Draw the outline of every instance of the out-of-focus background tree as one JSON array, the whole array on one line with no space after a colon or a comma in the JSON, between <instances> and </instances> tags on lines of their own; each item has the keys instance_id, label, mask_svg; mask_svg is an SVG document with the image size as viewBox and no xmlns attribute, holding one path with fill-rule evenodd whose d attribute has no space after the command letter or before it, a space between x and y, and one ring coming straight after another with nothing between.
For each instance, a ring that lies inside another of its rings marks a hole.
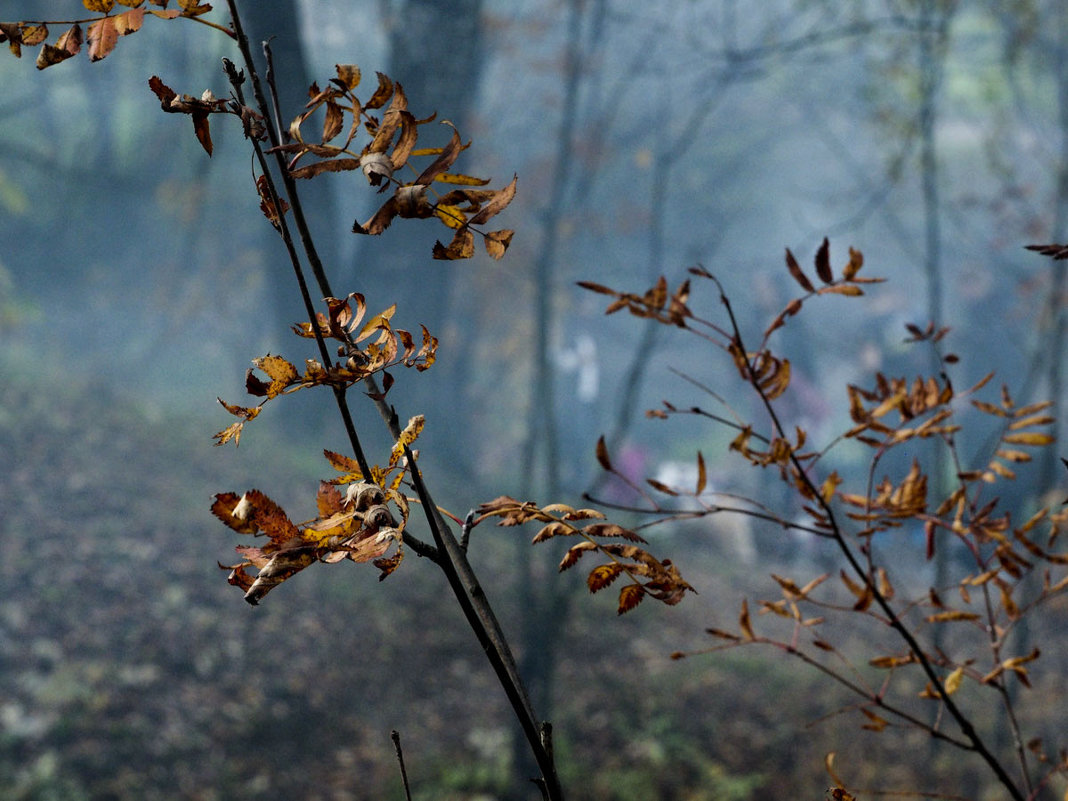
<instances>
[{"instance_id":1,"label":"out-of-focus background tree","mask_svg":"<svg viewBox=\"0 0 1068 801\"><path fill-rule=\"evenodd\" d=\"M904 322L949 324L964 386L992 370L1025 401L1063 395L1064 262L1039 261L1021 245L1068 237L1068 4L1063 0L957 3L941 0L773 0L638 4L608 0L477 2L299 0L246 6L254 36L271 36L291 117L309 80L327 81L338 61L388 73L404 83L414 114L453 120L475 145L462 156L464 173L521 179L506 221L519 232L504 261L432 262L432 232L401 219L381 240L348 233L377 199L352 173L320 179L315 209L336 290L364 292L376 308L396 301L402 328L425 323L442 339L440 363L423 376L401 375L391 397L402 416L425 412L424 459L445 504L459 513L500 493L575 503L599 479L592 446L602 432L635 476L685 477L696 446L705 452L716 491L752 493L773 505L780 491L729 460L726 432L642 418L664 398L698 397L673 367L714 388L733 378L705 353L602 312L601 299L574 287L580 278L637 290L700 261L718 274L754 332L789 298L781 249L810 255L824 235L864 250L871 272L891 279L862 304L827 301L789 327L795 417L818 439L847 421L844 385L876 370L913 375L928 368L927 354L904 347ZM252 610L224 582L229 538L207 512L211 493L257 485L296 514L328 471L318 452L343 446L328 403L279 404L248 430L239 450L210 448L210 434L230 423L214 399L240 400L247 360L270 349L300 360L305 344L283 334L299 312L291 276L259 211L244 141L234 126L214 125L215 155L209 162L184 120L162 114L146 80L156 74L180 91L227 90L218 64L231 43L193 24L148 22L100 64L78 60L38 73L27 58L0 57L0 603L0 796L21 799L402 798L388 731L401 730L418 798L533 797L516 784L509 714L472 638L440 597L446 588L413 558L383 585L351 566L316 567ZM584 799L774 798L823 793L822 754L847 753L858 780L888 786L977 781L957 762L935 751L920 763L903 757L916 743L887 731L865 747L852 722L820 721L838 706L793 665L749 655L670 663L670 651L697 646L719 603L755 586L777 564L820 560L816 546L739 520L718 521L658 535L700 593L678 608L643 608L618 621L608 600L573 602L586 588L510 530L477 530L472 548L519 648L540 709L551 710L565 783ZM1059 481L1053 454L1009 487L1007 501L1023 515ZM25 0L4 5L4 20L77 16L81 5Z\"/></svg>"}]
</instances>

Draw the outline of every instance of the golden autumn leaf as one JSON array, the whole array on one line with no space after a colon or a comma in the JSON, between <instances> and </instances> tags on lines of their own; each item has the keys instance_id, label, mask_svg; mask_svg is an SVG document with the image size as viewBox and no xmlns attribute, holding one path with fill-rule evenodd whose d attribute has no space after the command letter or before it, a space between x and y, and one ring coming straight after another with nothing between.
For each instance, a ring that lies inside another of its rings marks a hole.
<instances>
[{"instance_id":1,"label":"golden autumn leaf","mask_svg":"<svg viewBox=\"0 0 1068 801\"><path fill-rule=\"evenodd\" d=\"M424 428L426 418L422 415L416 415L410 419L391 450L390 461L391 466L397 463L404 454L406 448L410 448L414 443Z\"/></svg>"},{"instance_id":2,"label":"golden autumn leaf","mask_svg":"<svg viewBox=\"0 0 1068 801\"><path fill-rule=\"evenodd\" d=\"M852 284L837 284L821 287L816 293L821 295L830 294L836 294L846 296L860 296L864 295L863 290L859 287Z\"/></svg>"},{"instance_id":3,"label":"golden autumn leaf","mask_svg":"<svg viewBox=\"0 0 1068 801\"><path fill-rule=\"evenodd\" d=\"M960 687L963 679L964 669L962 666L957 666L946 678L944 682L944 688L947 695L953 695Z\"/></svg>"},{"instance_id":4,"label":"golden autumn leaf","mask_svg":"<svg viewBox=\"0 0 1068 801\"><path fill-rule=\"evenodd\" d=\"M607 587L611 584L620 576L623 571L623 564L616 562L612 562L606 564L600 565L592 569L587 578L587 582L588 588L591 593L595 593Z\"/></svg>"},{"instance_id":5,"label":"golden autumn leaf","mask_svg":"<svg viewBox=\"0 0 1068 801\"><path fill-rule=\"evenodd\" d=\"M644 588L640 585L636 584L627 584L620 589L617 614L622 615L632 610L643 601L646 593Z\"/></svg>"},{"instance_id":6,"label":"golden autumn leaf","mask_svg":"<svg viewBox=\"0 0 1068 801\"><path fill-rule=\"evenodd\" d=\"M271 380L268 384L255 380L259 383L251 383L247 380L246 385L250 394L272 398L277 396L290 386L300 380L300 375L295 366L287 360L277 355L267 354L266 356L257 358L252 360L253 365L267 375Z\"/></svg>"},{"instance_id":7,"label":"golden autumn leaf","mask_svg":"<svg viewBox=\"0 0 1068 801\"><path fill-rule=\"evenodd\" d=\"M850 247L849 252L850 259L843 271L843 278L848 281L853 280L863 265L864 261L862 252Z\"/></svg>"}]
</instances>

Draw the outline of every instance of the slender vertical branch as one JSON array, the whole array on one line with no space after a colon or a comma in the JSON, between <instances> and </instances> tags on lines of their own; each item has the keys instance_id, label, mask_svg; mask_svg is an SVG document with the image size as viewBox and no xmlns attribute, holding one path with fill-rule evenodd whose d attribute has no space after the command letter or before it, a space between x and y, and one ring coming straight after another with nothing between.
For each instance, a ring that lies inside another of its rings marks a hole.
<instances>
[{"instance_id":1,"label":"slender vertical branch","mask_svg":"<svg viewBox=\"0 0 1068 801\"><path fill-rule=\"evenodd\" d=\"M303 249L324 296L333 296L313 242L293 179L289 175L282 153L275 151L275 164L282 178L300 236ZM315 335L322 362L328 368L332 361L321 333L315 324L316 314L299 259L283 213L279 213L279 230L293 266L302 298ZM257 108L266 121L271 119L269 108L248 41L243 29L235 0L227 0L235 36L253 88ZM363 450L348 406L345 387L334 387L334 397L349 441L361 470L367 477L371 474L370 465ZM280 195L260 143L253 138L252 143L272 200L281 208L279 201ZM230 61L227 71L239 102L244 104L240 77ZM267 130L272 146L280 145L279 132L275 125L267 124Z\"/></svg>"}]
</instances>

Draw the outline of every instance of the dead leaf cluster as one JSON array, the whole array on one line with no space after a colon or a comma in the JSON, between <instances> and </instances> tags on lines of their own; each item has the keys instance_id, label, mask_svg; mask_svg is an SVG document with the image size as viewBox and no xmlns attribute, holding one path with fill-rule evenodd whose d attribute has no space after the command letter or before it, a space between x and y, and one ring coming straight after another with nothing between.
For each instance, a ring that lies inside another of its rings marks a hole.
<instances>
[{"instance_id":1,"label":"dead leaf cluster","mask_svg":"<svg viewBox=\"0 0 1068 801\"><path fill-rule=\"evenodd\" d=\"M288 129L290 141L274 149L287 155L290 176L304 180L330 172L362 171L369 184L383 192L392 188L392 194L367 222L354 222L352 232L378 236L397 218L436 219L455 232L448 246L437 241L432 252L435 259L469 259L474 253L475 232L482 234L487 254L496 259L502 258L515 232L505 229L483 233L476 229L507 207L516 194L517 177L500 190L482 189L490 181L450 170L465 147L454 127L448 145L437 148L417 148L419 127L435 120L435 115L419 120L410 112L403 87L379 71L377 88L365 103L354 92L361 80L361 71L354 65L336 65L336 74L324 89L313 83L305 110L293 120ZM304 125L321 109L324 115L317 142L305 140ZM413 158L434 156L434 160L417 172L410 163ZM368 139L358 151L354 143L362 132ZM403 181L397 176L406 167L414 177ZM319 160L300 166L299 162L309 156ZM439 193L435 184L456 187Z\"/></svg>"},{"instance_id":2,"label":"dead leaf cluster","mask_svg":"<svg viewBox=\"0 0 1068 801\"><path fill-rule=\"evenodd\" d=\"M687 592L695 592L668 558L659 560L642 547L647 542L633 531L605 521L605 514L593 509L577 509L564 504L555 504L539 507L532 502L521 502L507 496L501 496L478 507L477 523L488 518L499 518L498 526L517 526L531 521L543 524L531 541L533 545L560 537L571 537L581 540L569 547L559 565L561 572L573 567L585 554L593 552L605 557L607 561L591 569L586 581L589 591L595 593L606 588L623 576L630 580L620 588L616 613L623 614L635 608L647 597L672 605L679 603Z\"/></svg>"}]
</instances>

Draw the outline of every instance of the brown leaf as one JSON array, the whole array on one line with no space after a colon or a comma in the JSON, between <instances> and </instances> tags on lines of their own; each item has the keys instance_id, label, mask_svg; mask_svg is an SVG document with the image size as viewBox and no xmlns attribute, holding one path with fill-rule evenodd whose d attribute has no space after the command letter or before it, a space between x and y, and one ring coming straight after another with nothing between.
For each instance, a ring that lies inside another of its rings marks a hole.
<instances>
[{"instance_id":1,"label":"brown leaf","mask_svg":"<svg viewBox=\"0 0 1068 801\"><path fill-rule=\"evenodd\" d=\"M336 102L330 101L326 103L326 109L322 137L322 142L325 143L336 137L342 130L344 120L344 116L339 105Z\"/></svg>"},{"instance_id":2,"label":"brown leaf","mask_svg":"<svg viewBox=\"0 0 1068 801\"><path fill-rule=\"evenodd\" d=\"M115 46L119 35L115 23L115 18L109 16L98 20L90 25L87 30L87 39L89 43L89 59L94 62L101 60L111 53Z\"/></svg>"},{"instance_id":3,"label":"brown leaf","mask_svg":"<svg viewBox=\"0 0 1068 801\"><path fill-rule=\"evenodd\" d=\"M803 272L792 252L787 247L786 252L786 262L788 270L797 283L807 292L814 292L814 287L810 280Z\"/></svg>"},{"instance_id":4,"label":"brown leaf","mask_svg":"<svg viewBox=\"0 0 1068 801\"><path fill-rule=\"evenodd\" d=\"M345 88L349 90L356 88L360 82L361 78L361 72L358 66L354 65L349 65L335 64L338 82Z\"/></svg>"},{"instance_id":5,"label":"brown leaf","mask_svg":"<svg viewBox=\"0 0 1068 801\"><path fill-rule=\"evenodd\" d=\"M930 615L924 619L928 622L968 621L978 620L980 615L973 613L956 610L951 610Z\"/></svg>"},{"instance_id":6,"label":"brown leaf","mask_svg":"<svg viewBox=\"0 0 1068 801\"><path fill-rule=\"evenodd\" d=\"M260 175L256 181L257 191L261 199L260 208L264 215L276 230L280 229L281 223L281 216L285 214L289 209L289 205L285 200L280 198L281 213L271 196L269 190L269 184L265 175Z\"/></svg>"},{"instance_id":7,"label":"brown leaf","mask_svg":"<svg viewBox=\"0 0 1068 801\"><path fill-rule=\"evenodd\" d=\"M501 259L504 255L514 235L514 230L503 229L501 230L488 233L484 236L485 247L488 255L497 260Z\"/></svg>"},{"instance_id":8,"label":"brown leaf","mask_svg":"<svg viewBox=\"0 0 1068 801\"><path fill-rule=\"evenodd\" d=\"M457 260L470 258L474 252L474 233L466 227L458 230L447 248L439 241L435 243L432 253L434 259L443 260Z\"/></svg>"},{"instance_id":9,"label":"brown leaf","mask_svg":"<svg viewBox=\"0 0 1068 801\"><path fill-rule=\"evenodd\" d=\"M47 39L48 33L48 27L44 24L35 24L19 23L19 35L22 44L29 46L34 46L43 42ZM5 30L1 25L0 30Z\"/></svg>"},{"instance_id":10,"label":"brown leaf","mask_svg":"<svg viewBox=\"0 0 1068 801\"><path fill-rule=\"evenodd\" d=\"M256 578L245 594L244 598L250 605L257 605L262 598L272 589L316 561L317 557L314 548L307 546L303 546L279 551L272 555L266 565L261 568Z\"/></svg>"},{"instance_id":11,"label":"brown leaf","mask_svg":"<svg viewBox=\"0 0 1068 801\"><path fill-rule=\"evenodd\" d=\"M142 27L144 15L146 10L143 8L133 8L129 11L118 15L114 17L116 31L119 36L124 36L137 31ZM128 5L133 5L129 0L123 4Z\"/></svg>"},{"instance_id":12,"label":"brown leaf","mask_svg":"<svg viewBox=\"0 0 1068 801\"><path fill-rule=\"evenodd\" d=\"M253 364L269 376L271 380L265 391L266 397L273 398L280 394L289 386L299 381L300 376L295 366L287 360L279 356L269 354L253 360Z\"/></svg>"},{"instance_id":13,"label":"brown leaf","mask_svg":"<svg viewBox=\"0 0 1068 801\"><path fill-rule=\"evenodd\" d=\"M394 85L391 79L381 72L377 72L379 85L372 97L364 104L364 108L372 110L380 108L389 100L393 93L394 89Z\"/></svg>"},{"instance_id":14,"label":"brown leaf","mask_svg":"<svg viewBox=\"0 0 1068 801\"><path fill-rule=\"evenodd\" d=\"M849 252L850 257L849 262L843 270L843 277L847 280L853 280L863 265L864 260L861 252L850 247Z\"/></svg>"},{"instance_id":15,"label":"brown leaf","mask_svg":"<svg viewBox=\"0 0 1068 801\"><path fill-rule=\"evenodd\" d=\"M209 156L212 156L213 146L210 134L210 129L208 119L208 114L205 110L204 112L194 112L191 114L195 133L198 140Z\"/></svg>"},{"instance_id":16,"label":"brown leaf","mask_svg":"<svg viewBox=\"0 0 1068 801\"><path fill-rule=\"evenodd\" d=\"M166 110L169 109L171 102L177 97L177 93L163 82L158 76L152 76L149 80L149 87L154 92L161 102L161 106Z\"/></svg>"},{"instance_id":17,"label":"brown leaf","mask_svg":"<svg viewBox=\"0 0 1068 801\"><path fill-rule=\"evenodd\" d=\"M510 204L516 193L518 176L514 175L512 181L506 186L496 192L493 196L479 212L473 216L469 222L472 225L478 225L483 224Z\"/></svg>"},{"instance_id":18,"label":"brown leaf","mask_svg":"<svg viewBox=\"0 0 1068 801\"><path fill-rule=\"evenodd\" d=\"M260 529L250 514L250 504L245 500L245 496L238 496L233 493L216 494L210 511L228 527L239 533L248 534L256 534Z\"/></svg>"},{"instance_id":19,"label":"brown leaf","mask_svg":"<svg viewBox=\"0 0 1068 801\"><path fill-rule=\"evenodd\" d=\"M825 237L815 257L815 268L818 276L824 283L829 284L833 281L833 273L830 262L829 251L829 240Z\"/></svg>"},{"instance_id":20,"label":"brown leaf","mask_svg":"<svg viewBox=\"0 0 1068 801\"><path fill-rule=\"evenodd\" d=\"M596 446L596 458L602 468L608 472L613 472L612 466L607 449L604 436L599 437Z\"/></svg>"},{"instance_id":21,"label":"brown leaf","mask_svg":"<svg viewBox=\"0 0 1068 801\"><path fill-rule=\"evenodd\" d=\"M739 626L745 639L751 641L755 639L755 635L751 626L750 618L747 600L743 598L739 620Z\"/></svg>"},{"instance_id":22,"label":"brown leaf","mask_svg":"<svg viewBox=\"0 0 1068 801\"><path fill-rule=\"evenodd\" d=\"M44 44L36 61L36 68L44 69L76 55L80 50L83 39L81 27L75 23L70 29L60 36L55 45Z\"/></svg>"},{"instance_id":23,"label":"brown leaf","mask_svg":"<svg viewBox=\"0 0 1068 801\"><path fill-rule=\"evenodd\" d=\"M455 161L463 147L458 131L449 123L443 123L453 127L452 137L437 159L424 169L413 183L419 185L429 185L438 175L447 171Z\"/></svg>"},{"instance_id":24,"label":"brown leaf","mask_svg":"<svg viewBox=\"0 0 1068 801\"><path fill-rule=\"evenodd\" d=\"M326 160L290 170L289 173L293 178L308 179L325 172L339 172L360 169L362 165L361 159L349 158L339 158L331 160Z\"/></svg>"}]
</instances>

